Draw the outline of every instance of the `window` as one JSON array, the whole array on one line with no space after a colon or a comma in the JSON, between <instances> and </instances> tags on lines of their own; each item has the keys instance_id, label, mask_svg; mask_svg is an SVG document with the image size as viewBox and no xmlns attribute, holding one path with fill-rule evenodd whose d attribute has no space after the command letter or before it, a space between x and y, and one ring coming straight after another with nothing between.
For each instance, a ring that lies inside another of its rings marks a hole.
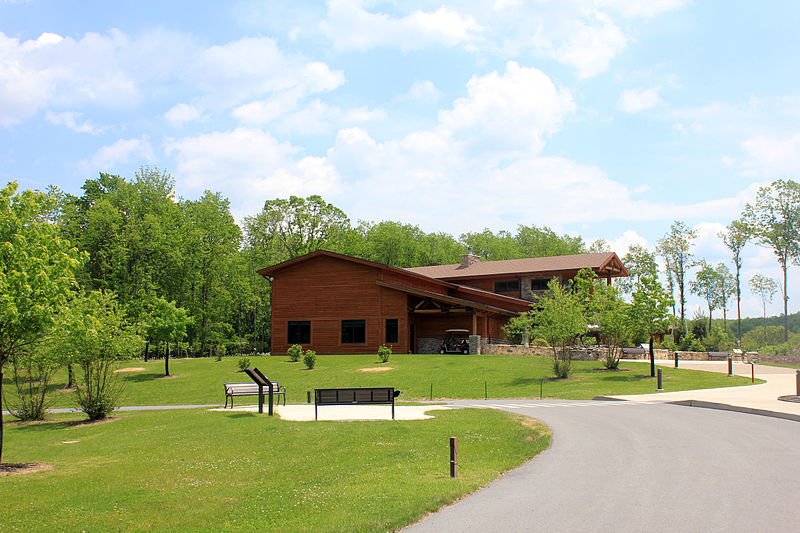
<instances>
[{"instance_id":1,"label":"window","mask_svg":"<svg viewBox=\"0 0 800 533\"><path fill-rule=\"evenodd\" d=\"M547 278L542 279L531 279L531 291L543 291L548 289L548 284L551 280Z\"/></svg>"},{"instance_id":2,"label":"window","mask_svg":"<svg viewBox=\"0 0 800 533\"><path fill-rule=\"evenodd\" d=\"M288 331L287 340L288 344L310 344L311 340L311 325L310 321L288 321Z\"/></svg>"},{"instance_id":3,"label":"window","mask_svg":"<svg viewBox=\"0 0 800 533\"><path fill-rule=\"evenodd\" d=\"M348 343L365 343L365 320L342 320L341 327L341 341L343 344Z\"/></svg>"},{"instance_id":4,"label":"window","mask_svg":"<svg viewBox=\"0 0 800 533\"><path fill-rule=\"evenodd\" d=\"M398 324L398 319L386 319L385 328L385 343L396 343L399 341Z\"/></svg>"},{"instance_id":5,"label":"window","mask_svg":"<svg viewBox=\"0 0 800 533\"><path fill-rule=\"evenodd\" d=\"M495 287L494 292L519 292L520 288L520 284L519 280L512 280L510 281L499 281L495 282Z\"/></svg>"}]
</instances>

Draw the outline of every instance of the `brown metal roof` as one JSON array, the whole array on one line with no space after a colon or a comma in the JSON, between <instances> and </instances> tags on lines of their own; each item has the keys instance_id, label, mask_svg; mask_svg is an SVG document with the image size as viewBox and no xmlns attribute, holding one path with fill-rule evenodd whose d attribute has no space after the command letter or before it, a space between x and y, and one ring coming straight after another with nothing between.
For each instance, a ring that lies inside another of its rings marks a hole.
<instances>
[{"instance_id":1,"label":"brown metal roof","mask_svg":"<svg viewBox=\"0 0 800 533\"><path fill-rule=\"evenodd\" d=\"M584 254L492 261L478 261L467 267L456 264L422 267L406 268L407 271L437 279L452 279L491 276L506 275L535 274L547 274L565 271L576 271L582 269L589 268L605 276L618 277L627 276L628 272L616 254L612 252Z\"/></svg>"},{"instance_id":2,"label":"brown metal roof","mask_svg":"<svg viewBox=\"0 0 800 533\"><path fill-rule=\"evenodd\" d=\"M396 272L407 278L414 278L423 279L443 288L449 293L458 294L464 300L470 300L473 306L498 311L516 313L526 310L531 305L528 301L513 297L445 281L414 272L410 269L402 269L375 262L325 250L319 250L258 270L259 274L266 277L273 277L281 271L303 262L315 259L320 256L325 256L356 263L382 270L386 270ZM474 298L484 301L481 303L476 302ZM487 302L493 302L494 306Z\"/></svg>"}]
</instances>

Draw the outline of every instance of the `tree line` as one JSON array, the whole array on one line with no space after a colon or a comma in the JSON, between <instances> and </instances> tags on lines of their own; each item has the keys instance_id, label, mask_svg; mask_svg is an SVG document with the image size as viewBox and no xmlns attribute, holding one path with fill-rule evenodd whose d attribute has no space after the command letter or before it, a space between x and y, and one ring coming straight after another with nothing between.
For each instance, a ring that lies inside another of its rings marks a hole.
<instances>
[{"instance_id":1,"label":"tree line","mask_svg":"<svg viewBox=\"0 0 800 533\"><path fill-rule=\"evenodd\" d=\"M467 246L488 260L573 254L608 250L604 241L586 242L579 236L560 235L546 227L520 225L515 232L485 230L456 237L446 233L426 233L415 225L389 221L353 223L342 210L316 196L266 200L262 211L236 224L227 199L209 190L196 200L177 198L173 176L156 168L142 167L131 179L104 173L84 183L81 195L72 195L51 186L45 191L21 191L13 181L0 191L0 402L2 398L2 371L10 365L20 404L13 409L17 416L35 418L44 415L45 393L56 368L66 365L81 408L92 418L103 418L113 407L119 392L114 386L113 362L124 357L163 357L168 376L170 354L219 357L230 352L264 352L269 349L270 283L256 273L261 268L322 248L399 267L456 263ZM695 260L692 251L695 232L677 220L653 252L633 246L624 260L633 277L620 283L619 289L633 295L633 308L647 296L649 302L637 311L640 334L652 336L655 325L662 329L663 307L677 290L681 327L672 330L692 340L685 314L686 288L707 299L709 327L714 309L725 309L732 294L740 301L741 250L749 240L773 249L783 272L784 342L788 339L787 269L800 260L800 187L795 182L779 180L760 190L756 199L721 237L732 253L735 275ZM764 301L775 293L775 283L750 279L754 291L763 290ZM664 258L667 289L662 288L655 267L655 252ZM691 267L700 266L694 280L688 278ZM2 450L2 419L0 414L0 454ZM73 367L80 378L73 383ZM672 302L672 317L679 316ZM648 316L655 304L659 311Z\"/></svg>"},{"instance_id":2,"label":"tree line","mask_svg":"<svg viewBox=\"0 0 800 533\"><path fill-rule=\"evenodd\" d=\"M723 262L713 265L694 255L694 248L697 232L681 221L675 221L665 235L658 241L654 251L633 245L623 259L632 277L620 282L620 288L629 291L643 273L652 271L659 256L664 265L663 273L668 292L674 296L672 334L672 342L682 348L727 349L737 345L747 349L754 349L768 344L766 306L772 299L779 287L783 303L781 344L784 350L800 344L800 339L790 344L788 305L788 271L790 266L800 264L800 185L794 181L779 179L759 189L755 199L747 204L738 218L732 221L718 236L729 251L732 270ZM774 253L782 274L782 284L759 273L746 280L751 292L761 300L763 315L762 335L753 335L744 343L746 331L742 329L741 308L743 252L748 243L768 248ZM705 302L708 315L686 319L686 292L692 292ZM736 328L733 332L728 326L727 308L736 302ZM723 312L722 323L715 328L712 319L715 309Z\"/></svg>"}]
</instances>

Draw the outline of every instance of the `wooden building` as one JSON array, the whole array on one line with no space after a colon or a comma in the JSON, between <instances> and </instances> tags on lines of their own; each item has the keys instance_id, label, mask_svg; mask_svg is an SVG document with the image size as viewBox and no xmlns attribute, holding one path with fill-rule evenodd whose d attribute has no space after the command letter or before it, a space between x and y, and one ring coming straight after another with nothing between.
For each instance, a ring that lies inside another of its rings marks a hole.
<instances>
[{"instance_id":1,"label":"wooden building","mask_svg":"<svg viewBox=\"0 0 800 533\"><path fill-rule=\"evenodd\" d=\"M582 268L591 268L601 277L608 279L628 274L618 257L612 253L482 262L478 256L465 253L460 264L402 269L345 255L320 250L258 271L272 281L272 354L283 355L292 344L299 344L323 354L375 353L381 344L390 345L395 353L429 353L435 351L448 329L464 329L475 335L496 339L502 337L502 327L510 317L529 310L536 294L544 290L549 279L569 280Z\"/></svg>"}]
</instances>

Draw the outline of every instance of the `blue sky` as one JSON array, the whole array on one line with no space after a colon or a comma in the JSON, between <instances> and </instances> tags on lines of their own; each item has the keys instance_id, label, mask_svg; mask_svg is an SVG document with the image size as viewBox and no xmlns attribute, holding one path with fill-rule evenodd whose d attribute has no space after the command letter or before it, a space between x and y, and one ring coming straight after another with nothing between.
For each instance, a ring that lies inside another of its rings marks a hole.
<instances>
[{"instance_id":1,"label":"blue sky","mask_svg":"<svg viewBox=\"0 0 800 533\"><path fill-rule=\"evenodd\" d=\"M433 231L513 230L519 224L544 225L591 240L603 238L622 256L632 242L653 247L677 217L698 229L696 255L714 263L729 258L718 236L760 186L778 178L796 178L800 167L800 76L796 25L800 12L797 2L653 0L499 0L480 2L333 0L326 2L161 2L131 3L0 0L0 180L17 180L23 188L41 188L52 183L76 194L85 180L101 171L131 176L140 165L154 165L173 173L180 197L197 198L206 188L226 194L238 219L257 212L267 198L320 194L357 220L400 220ZM757 272L780 277L770 250L750 245L745 256L744 280ZM745 290L743 312L760 316L760 303ZM800 299L800 283L792 283L796 267L790 270L790 313ZM779 312L778 294L767 313Z\"/></svg>"}]
</instances>

